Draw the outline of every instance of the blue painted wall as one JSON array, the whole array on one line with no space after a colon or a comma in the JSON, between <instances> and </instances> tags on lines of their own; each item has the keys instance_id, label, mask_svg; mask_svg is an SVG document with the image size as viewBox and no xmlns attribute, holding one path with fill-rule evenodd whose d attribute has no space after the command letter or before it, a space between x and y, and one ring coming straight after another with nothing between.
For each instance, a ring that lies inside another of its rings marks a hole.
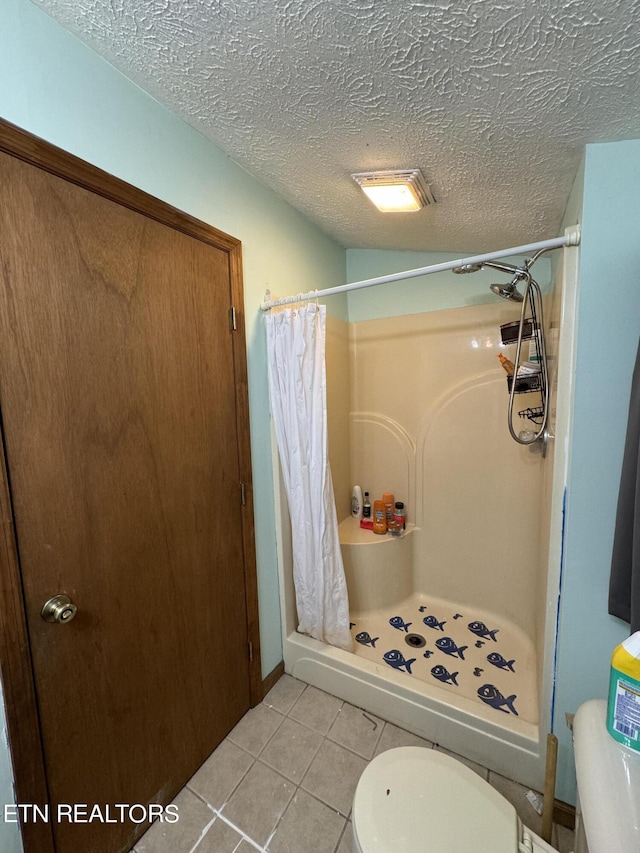
<instances>
[{"instance_id":1,"label":"blue painted wall","mask_svg":"<svg viewBox=\"0 0 640 853\"><path fill-rule=\"evenodd\" d=\"M629 634L629 625L607 614L608 585L617 499L627 419L630 385L640 333L640 140L586 146L577 320L577 352L572 440L565 521L564 569L558 654L555 730L560 740L557 797L572 803L575 793L570 732L565 725L564 712L574 712L586 698L606 698L610 657L614 647Z\"/></svg>"}]
</instances>

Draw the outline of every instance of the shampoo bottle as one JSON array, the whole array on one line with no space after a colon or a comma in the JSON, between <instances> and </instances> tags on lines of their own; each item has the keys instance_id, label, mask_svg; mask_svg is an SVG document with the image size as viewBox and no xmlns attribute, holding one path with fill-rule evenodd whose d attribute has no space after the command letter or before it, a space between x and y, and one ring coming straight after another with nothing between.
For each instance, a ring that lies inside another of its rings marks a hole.
<instances>
[{"instance_id":1,"label":"shampoo bottle","mask_svg":"<svg viewBox=\"0 0 640 853\"><path fill-rule=\"evenodd\" d=\"M394 499L394 495L391 493L384 493L382 499L385 506L385 511L387 524L392 520L393 516L395 500Z\"/></svg>"},{"instance_id":2,"label":"shampoo bottle","mask_svg":"<svg viewBox=\"0 0 640 853\"><path fill-rule=\"evenodd\" d=\"M357 485L353 487L351 502L351 513L354 518L360 520L363 516L363 508L362 491L360 486Z\"/></svg>"},{"instance_id":3,"label":"shampoo bottle","mask_svg":"<svg viewBox=\"0 0 640 853\"><path fill-rule=\"evenodd\" d=\"M381 500L375 500L374 504L373 531L377 534L386 534L387 530L387 525L385 503Z\"/></svg>"},{"instance_id":4,"label":"shampoo bottle","mask_svg":"<svg viewBox=\"0 0 640 853\"><path fill-rule=\"evenodd\" d=\"M612 656L607 714L607 729L614 739L630 749L640 752L640 631L633 634L615 649Z\"/></svg>"}]
</instances>

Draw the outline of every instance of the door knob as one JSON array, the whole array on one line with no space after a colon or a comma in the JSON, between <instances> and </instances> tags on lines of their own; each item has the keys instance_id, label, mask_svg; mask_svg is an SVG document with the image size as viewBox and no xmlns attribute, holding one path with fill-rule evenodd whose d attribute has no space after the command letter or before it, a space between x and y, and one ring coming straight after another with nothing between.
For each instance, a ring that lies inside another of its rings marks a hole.
<instances>
[{"instance_id":1,"label":"door knob","mask_svg":"<svg viewBox=\"0 0 640 853\"><path fill-rule=\"evenodd\" d=\"M45 621L60 624L65 624L73 619L77 611L77 607L72 603L70 598L64 594L59 594L48 600L44 605L41 612L41 616Z\"/></svg>"}]
</instances>

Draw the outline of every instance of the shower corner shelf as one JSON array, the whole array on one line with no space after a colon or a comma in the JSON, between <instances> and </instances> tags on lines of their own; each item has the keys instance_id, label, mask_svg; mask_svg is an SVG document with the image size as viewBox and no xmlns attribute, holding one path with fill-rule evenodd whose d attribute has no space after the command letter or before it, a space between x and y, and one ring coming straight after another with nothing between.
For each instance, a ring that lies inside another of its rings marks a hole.
<instances>
[{"instance_id":1,"label":"shower corner shelf","mask_svg":"<svg viewBox=\"0 0 640 853\"><path fill-rule=\"evenodd\" d=\"M514 321L509 323L500 325L501 341L503 345L517 344L520 322ZM530 318L524 320L523 325L522 340L530 340L534 338L534 334L538 327L534 320Z\"/></svg>"},{"instance_id":2,"label":"shower corner shelf","mask_svg":"<svg viewBox=\"0 0 640 853\"><path fill-rule=\"evenodd\" d=\"M534 392L538 392L542 390L541 378L541 374L537 373L521 376L515 378L515 388L514 393L517 394ZM512 376L507 376L507 384L509 393L511 393L514 377Z\"/></svg>"},{"instance_id":3,"label":"shower corner shelf","mask_svg":"<svg viewBox=\"0 0 640 853\"><path fill-rule=\"evenodd\" d=\"M398 542L403 542L416 528L414 524L408 523L404 535L400 537L392 537L385 535L378 535L369 530L361 528L357 519L350 516L341 521L338 528L340 545L371 545Z\"/></svg>"}]
</instances>

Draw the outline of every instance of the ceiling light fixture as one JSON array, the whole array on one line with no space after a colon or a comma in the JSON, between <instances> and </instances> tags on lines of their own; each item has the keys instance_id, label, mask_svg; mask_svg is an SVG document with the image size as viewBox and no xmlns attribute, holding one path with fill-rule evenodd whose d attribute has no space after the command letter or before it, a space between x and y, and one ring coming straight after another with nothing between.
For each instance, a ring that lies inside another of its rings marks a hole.
<instances>
[{"instance_id":1,"label":"ceiling light fixture","mask_svg":"<svg viewBox=\"0 0 640 853\"><path fill-rule=\"evenodd\" d=\"M434 204L435 200L420 170L419 169L356 173L351 176L378 209L382 212L410 212L419 210L425 206Z\"/></svg>"}]
</instances>

